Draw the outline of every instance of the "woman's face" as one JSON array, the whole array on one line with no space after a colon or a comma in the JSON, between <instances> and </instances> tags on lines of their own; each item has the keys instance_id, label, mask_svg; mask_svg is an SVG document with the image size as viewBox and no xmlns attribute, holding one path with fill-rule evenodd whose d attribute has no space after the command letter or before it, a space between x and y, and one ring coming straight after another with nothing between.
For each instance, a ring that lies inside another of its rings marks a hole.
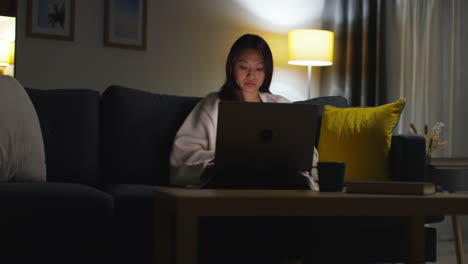
<instances>
[{"instance_id":1,"label":"woman's face","mask_svg":"<svg viewBox=\"0 0 468 264\"><path fill-rule=\"evenodd\" d=\"M262 54L258 50L250 48L248 48L241 51L237 57L233 68L235 80L238 86L241 90L243 94L258 94L259 90L263 83L265 79L265 74Z\"/></svg>"}]
</instances>

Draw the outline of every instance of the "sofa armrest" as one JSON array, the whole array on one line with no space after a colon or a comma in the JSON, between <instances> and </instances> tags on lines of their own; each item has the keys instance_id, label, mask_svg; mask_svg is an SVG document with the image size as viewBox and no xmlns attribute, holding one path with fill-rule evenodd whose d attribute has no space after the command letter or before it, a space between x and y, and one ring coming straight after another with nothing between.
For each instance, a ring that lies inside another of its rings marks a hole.
<instances>
[{"instance_id":1,"label":"sofa armrest","mask_svg":"<svg viewBox=\"0 0 468 264\"><path fill-rule=\"evenodd\" d=\"M412 134L401 134L392 136L389 164L392 181L425 181L426 152L426 144L424 136Z\"/></svg>"}]
</instances>

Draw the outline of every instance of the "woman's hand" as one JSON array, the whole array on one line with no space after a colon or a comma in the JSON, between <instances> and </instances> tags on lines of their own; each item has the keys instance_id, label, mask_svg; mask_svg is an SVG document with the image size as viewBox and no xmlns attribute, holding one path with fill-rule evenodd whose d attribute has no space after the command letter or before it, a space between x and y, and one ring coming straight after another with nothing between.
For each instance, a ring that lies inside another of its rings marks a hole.
<instances>
[{"instance_id":1,"label":"woman's hand","mask_svg":"<svg viewBox=\"0 0 468 264\"><path fill-rule=\"evenodd\" d=\"M215 166L214 160L212 160L207 163L203 172L201 176L200 175L200 180L203 184L209 181L212 176L212 171L214 170L214 166Z\"/></svg>"},{"instance_id":2,"label":"woman's hand","mask_svg":"<svg viewBox=\"0 0 468 264\"><path fill-rule=\"evenodd\" d=\"M215 165L215 160L214 159L212 160L207 163L205 168L213 168Z\"/></svg>"}]
</instances>

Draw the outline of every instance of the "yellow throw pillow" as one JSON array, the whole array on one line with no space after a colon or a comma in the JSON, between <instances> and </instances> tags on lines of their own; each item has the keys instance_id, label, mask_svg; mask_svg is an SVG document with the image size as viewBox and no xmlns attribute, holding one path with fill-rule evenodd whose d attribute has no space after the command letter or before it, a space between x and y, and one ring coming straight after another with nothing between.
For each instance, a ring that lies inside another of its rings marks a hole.
<instances>
[{"instance_id":1,"label":"yellow throw pillow","mask_svg":"<svg viewBox=\"0 0 468 264\"><path fill-rule=\"evenodd\" d=\"M346 167L345 182L371 180L371 181L388 180L390 179L388 164L389 157L388 157L391 145L392 131L398 122L406 101L404 98L392 103L376 107L338 108L326 105L323 113L318 151L320 161L342 161L346 163Z\"/></svg>"}]
</instances>

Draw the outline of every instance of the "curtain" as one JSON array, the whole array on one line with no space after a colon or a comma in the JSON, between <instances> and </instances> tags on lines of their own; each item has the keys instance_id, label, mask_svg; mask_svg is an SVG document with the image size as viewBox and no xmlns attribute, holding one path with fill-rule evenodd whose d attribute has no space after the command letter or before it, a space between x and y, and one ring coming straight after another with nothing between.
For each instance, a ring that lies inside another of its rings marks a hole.
<instances>
[{"instance_id":1,"label":"curtain","mask_svg":"<svg viewBox=\"0 0 468 264\"><path fill-rule=\"evenodd\" d=\"M323 28L335 32L335 49L334 66L321 68L321 95L342 95L354 106L372 106L385 104L406 97L407 102L395 133L409 133L410 122L415 124L419 134L423 134L425 124L430 129L439 121L445 125L442 131L442 140L448 140L446 149L432 153L436 157L468 157L468 140L464 136L468 128L468 121L464 114L468 112L468 89L463 87L468 80L468 51L462 48L468 44L468 31L462 26L468 23L468 16L462 15L468 12L468 1L454 0L327 0L324 5Z\"/></svg>"},{"instance_id":2,"label":"curtain","mask_svg":"<svg viewBox=\"0 0 468 264\"><path fill-rule=\"evenodd\" d=\"M323 29L330 30L335 33L334 64L330 67L323 67L321 73L321 95L340 95L346 97L352 106L373 106L382 104L386 102L386 97L384 76L379 75L385 65L382 65L383 59L381 51L384 44L382 31L381 30L384 13L384 1L378 0L325 0L323 16Z\"/></svg>"},{"instance_id":3,"label":"curtain","mask_svg":"<svg viewBox=\"0 0 468 264\"><path fill-rule=\"evenodd\" d=\"M404 97L408 100L398 128L399 133L407 133L411 122L415 125L421 135L426 124L430 130L436 122L441 122L445 125L442 131L442 140L449 140L446 149L432 153L437 157L468 157L468 140L463 136L468 127L464 114L468 111L468 97L467 90L462 85L468 81L468 76L463 73L468 71L466 60L468 56L468 52L463 49L464 43L468 43L467 33L462 27L468 20L463 14L468 10L468 2L460 0L433 0L417 1L393 0L387 2L385 32L388 41L384 51L387 55L387 67L385 73L388 88L387 93L389 99L393 100Z\"/></svg>"}]
</instances>

